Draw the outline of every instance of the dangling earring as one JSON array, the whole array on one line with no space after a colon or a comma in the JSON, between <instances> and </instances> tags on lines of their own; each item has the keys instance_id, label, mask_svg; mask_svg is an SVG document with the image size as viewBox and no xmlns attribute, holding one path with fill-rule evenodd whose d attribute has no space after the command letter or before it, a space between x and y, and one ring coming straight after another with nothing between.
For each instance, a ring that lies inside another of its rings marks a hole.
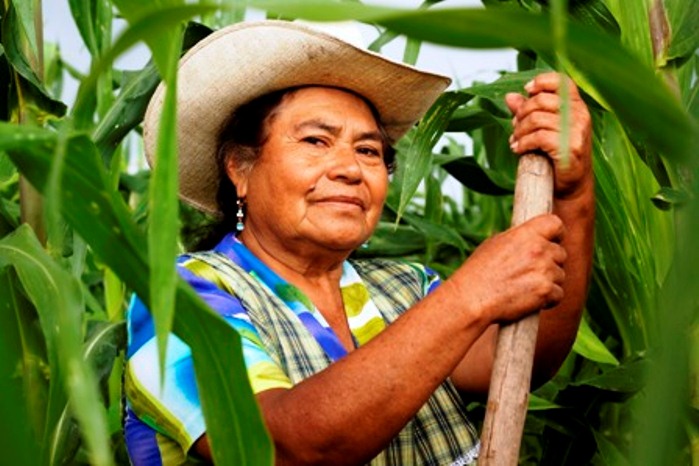
<instances>
[{"instance_id":1,"label":"dangling earring","mask_svg":"<svg viewBox=\"0 0 699 466\"><path fill-rule=\"evenodd\" d=\"M244 199L243 199L238 198L236 202L238 209L236 215L237 218L236 229L237 232L242 232L244 229L244 211L243 213Z\"/></svg>"}]
</instances>

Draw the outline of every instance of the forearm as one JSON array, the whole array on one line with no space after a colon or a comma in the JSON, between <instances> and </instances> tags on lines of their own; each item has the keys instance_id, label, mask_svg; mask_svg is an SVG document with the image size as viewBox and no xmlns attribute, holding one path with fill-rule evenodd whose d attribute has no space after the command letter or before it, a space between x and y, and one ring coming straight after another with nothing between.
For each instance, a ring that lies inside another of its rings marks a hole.
<instances>
[{"instance_id":1,"label":"forearm","mask_svg":"<svg viewBox=\"0 0 699 466\"><path fill-rule=\"evenodd\" d=\"M358 464L367 462L384 448L424 404L437 387L454 368L472 342L476 340L488 324L464 315L458 310L464 305L453 299L459 295L449 288L449 282L445 282L439 289L409 311L373 340L316 375L303 381L290 390L261 393L259 399L262 411L277 448L277 464Z\"/></svg>"},{"instance_id":2,"label":"forearm","mask_svg":"<svg viewBox=\"0 0 699 466\"><path fill-rule=\"evenodd\" d=\"M594 182L591 175L571 197L554 200L554 214L560 217L566 227L566 233L561 243L568 254L564 266L566 276L563 286L565 298L555 307L541 311L537 342L533 381L535 385L552 378L566 357L575 339L586 299L592 262L594 231Z\"/></svg>"}]
</instances>

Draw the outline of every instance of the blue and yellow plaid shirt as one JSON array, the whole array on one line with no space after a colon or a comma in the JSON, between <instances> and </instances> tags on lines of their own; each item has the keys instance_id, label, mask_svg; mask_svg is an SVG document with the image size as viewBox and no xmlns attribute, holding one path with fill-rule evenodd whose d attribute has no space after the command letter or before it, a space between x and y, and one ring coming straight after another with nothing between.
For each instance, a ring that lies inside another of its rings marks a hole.
<instances>
[{"instance_id":1,"label":"blue and yellow plaid shirt","mask_svg":"<svg viewBox=\"0 0 699 466\"><path fill-rule=\"evenodd\" d=\"M322 315L301 291L281 278L258 259L230 234L212 251L183 255L178 260L178 270L205 301L239 332L249 379L254 393L274 388L288 388L321 370L343 355L344 350ZM205 424L198 397L191 354L187 345L174 335L169 336L164 382L161 389L154 326L149 312L138 298L134 297L127 314L129 338L125 382L127 401L125 433L128 450L134 465L185 464L197 462L188 453L194 443L205 431ZM438 275L423 266L392 261L345 261L340 286L351 332L358 347L380 333L391 322L439 284ZM415 417L379 456L372 461L371 465L467 465L475 459L478 449L477 438L454 388L447 380L435 393Z\"/></svg>"}]
</instances>

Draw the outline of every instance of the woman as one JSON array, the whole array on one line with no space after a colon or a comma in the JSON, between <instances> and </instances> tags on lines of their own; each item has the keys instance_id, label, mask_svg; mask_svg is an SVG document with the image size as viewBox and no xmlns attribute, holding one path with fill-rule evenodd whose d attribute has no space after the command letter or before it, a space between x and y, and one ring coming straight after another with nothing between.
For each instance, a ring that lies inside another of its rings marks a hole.
<instances>
[{"instance_id":1,"label":"woman","mask_svg":"<svg viewBox=\"0 0 699 466\"><path fill-rule=\"evenodd\" d=\"M512 321L543 307L534 372L540 382L555 373L573 342L584 302L590 264L594 202L590 155L590 118L572 83L571 159L565 164L559 160L558 75L543 73L526 86L527 96L507 95L507 103L514 114L511 148L517 155L539 149L549 153L556 169L554 215L544 215L486 240L454 274L443 283L426 267L390 261L348 261L349 254L369 238L379 219L387 190L393 143L419 119L448 84L448 79L391 62L333 37L291 22L245 23L216 32L182 58L179 79L180 176L182 198L204 210L223 213L228 232L212 250L183 255L177 269L199 294L241 333L250 382L275 445L277 464L360 464L431 465L468 464L477 458L478 440L459 395L487 394L498 323ZM151 455L167 464L211 456L187 347L171 336L164 387L161 392L151 318L137 299L129 310L130 336L126 382L129 407L125 434L135 464L147 464ZM153 98L144 124L147 153L153 154L154 132L162 106L161 88Z\"/></svg>"}]
</instances>

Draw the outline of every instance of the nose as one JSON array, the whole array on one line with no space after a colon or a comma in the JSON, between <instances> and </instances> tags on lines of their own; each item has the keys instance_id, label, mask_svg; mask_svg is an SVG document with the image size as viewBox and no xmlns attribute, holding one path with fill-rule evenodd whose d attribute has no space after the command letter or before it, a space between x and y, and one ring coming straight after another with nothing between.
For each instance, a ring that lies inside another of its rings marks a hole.
<instances>
[{"instance_id":1,"label":"nose","mask_svg":"<svg viewBox=\"0 0 699 466\"><path fill-rule=\"evenodd\" d=\"M345 144L336 146L332 159L330 168L328 172L328 176L331 180L335 180L353 184L362 180L362 169L357 158L354 148Z\"/></svg>"}]
</instances>

